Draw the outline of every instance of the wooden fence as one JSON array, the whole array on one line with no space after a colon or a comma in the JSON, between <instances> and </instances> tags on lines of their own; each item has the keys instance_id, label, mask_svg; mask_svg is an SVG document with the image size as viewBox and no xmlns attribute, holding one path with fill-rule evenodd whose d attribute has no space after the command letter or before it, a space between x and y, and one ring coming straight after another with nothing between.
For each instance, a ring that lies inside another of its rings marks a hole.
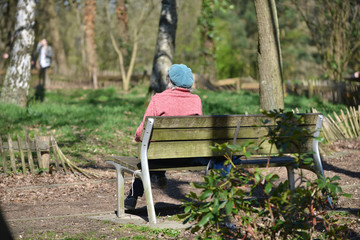
<instances>
[{"instance_id":1,"label":"wooden fence","mask_svg":"<svg viewBox=\"0 0 360 240\"><path fill-rule=\"evenodd\" d=\"M335 103L342 103L351 106L356 106L360 104L360 82L352 81L346 81L338 82L330 80L305 80L295 84L291 83L286 83L286 91L298 95L307 95L308 97L319 96L323 100Z\"/></svg>"},{"instance_id":2,"label":"wooden fence","mask_svg":"<svg viewBox=\"0 0 360 240\"><path fill-rule=\"evenodd\" d=\"M325 138L328 142L332 142L338 140L353 138L358 138L360 135L360 106L358 106L358 109L352 106L351 106L344 111L342 109L339 114L334 112L332 117L331 115L327 115L324 120L323 125L323 134Z\"/></svg>"},{"instance_id":3,"label":"wooden fence","mask_svg":"<svg viewBox=\"0 0 360 240\"><path fill-rule=\"evenodd\" d=\"M88 177L93 174L86 171L78 167L69 160L62 152L53 136L34 136L34 139L30 139L28 133L26 132L24 141L17 134L17 138L13 140L9 133L6 137L0 136L0 155L2 168L0 168L0 172L17 174L22 173L24 174L29 173L34 174L40 171L49 171L50 173L54 170L59 171L63 169L66 175L70 171L74 173L79 172Z\"/></svg>"}]
</instances>

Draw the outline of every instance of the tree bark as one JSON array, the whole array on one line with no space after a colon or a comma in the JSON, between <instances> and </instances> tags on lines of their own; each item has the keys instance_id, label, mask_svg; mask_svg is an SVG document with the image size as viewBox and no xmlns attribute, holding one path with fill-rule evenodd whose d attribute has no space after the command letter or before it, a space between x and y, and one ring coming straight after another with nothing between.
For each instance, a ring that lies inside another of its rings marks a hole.
<instances>
[{"instance_id":1,"label":"tree bark","mask_svg":"<svg viewBox=\"0 0 360 240\"><path fill-rule=\"evenodd\" d=\"M92 80L93 86L96 90L98 87L98 82L97 77L98 71L97 58L95 40L94 42L95 34L95 20L96 4L96 0L85 0L84 17L85 39L86 46L86 50L88 63L88 68L89 74Z\"/></svg>"},{"instance_id":2,"label":"tree bark","mask_svg":"<svg viewBox=\"0 0 360 240\"><path fill-rule=\"evenodd\" d=\"M128 22L128 18L127 11L124 0L116 0L116 13L118 20L118 26L120 35L123 41L122 42L122 43L126 43L129 41Z\"/></svg>"},{"instance_id":3,"label":"tree bark","mask_svg":"<svg viewBox=\"0 0 360 240\"><path fill-rule=\"evenodd\" d=\"M6 10L5 8L3 14L3 19L1 19L3 22L3 29L0 30L0 49L4 49L4 53L8 53L9 54L13 40L14 22L15 21L16 5L17 5L15 1L8 0L1 6L6 6ZM1 57L0 55L0 69L3 69L7 61L7 59L3 59L2 55Z\"/></svg>"},{"instance_id":4,"label":"tree bark","mask_svg":"<svg viewBox=\"0 0 360 240\"><path fill-rule=\"evenodd\" d=\"M6 73L4 83L0 97L0 102L10 103L22 106L26 106L27 98L29 87L31 63L31 53L34 42L34 29L33 29L35 21L35 9L36 5L34 0L19 0L17 5L15 29L14 34L14 44L10 56L10 63Z\"/></svg>"},{"instance_id":5,"label":"tree bark","mask_svg":"<svg viewBox=\"0 0 360 240\"><path fill-rule=\"evenodd\" d=\"M162 6L159 24L158 36L153 64L152 73L150 78L150 82L149 95L152 96L156 92L161 92L165 90L167 85L166 78L168 71L171 66L173 62L173 58L175 50L175 41L177 25L177 21L176 0L162 0Z\"/></svg>"},{"instance_id":6,"label":"tree bark","mask_svg":"<svg viewBox=\"0 0 360 240\"><path fill-rule=\"evenodd\" d=\"M212 1L202 0L202 16L203 20L207 24L201 24L201 37L203 48L202 54L203 64L202 74L212 82L214 83L216 79L215 57L216 49L214 41L214 23L213 25L214 19L215 5Z\"/></svg>"},{"instance_id":7,"label":"tree bark","mask_svg":"<svg viewBox=\"0 0 360 240\"><path fill-rule=\"evenodd\" d=\"M84 31L84 27L82 24L82 22L80 10L82 7L82 0L79 0L81 1L75 3L71 1L69 1L69 3L73 11L75 11L77 23L79 30L79 37L80 41L81 63L81 72L85 72L87 67L86 60L85 42Z\"/></svg>"},{"instance_id":8,"label":"tree bark","mask_svg":"<svg viewBox=\"0 0 360 240\"><path fill-rule=\"evenodd\" d=\"M284 109L284 103L281 65L280 46L277 30L278 30L276 13L274 10L275 6L271 6L275 2L271 0L255 0L255 4L258 30L258 67L259 73L260 95L260 108L267 111L278 109Z\"/></svg>"},{"instance_id":9,"label":"tree bark","mask_svg":"<svg viewBox=\"0 0 360 240\"><path fill-rule=\"evenodd\" d=\"M55 11L55 7L54 0L48 0L47 4L44 6L46 6L46 10L49 17L48 26L49 24L49 30L51 41L51 45L54 52L54 56L57 64L57 72L61 74L67 75L68 73L68 67L65 53L63 45L63 43L61 40L59 30L59 26L56 13Z\"/></svg>"}]
</instances>

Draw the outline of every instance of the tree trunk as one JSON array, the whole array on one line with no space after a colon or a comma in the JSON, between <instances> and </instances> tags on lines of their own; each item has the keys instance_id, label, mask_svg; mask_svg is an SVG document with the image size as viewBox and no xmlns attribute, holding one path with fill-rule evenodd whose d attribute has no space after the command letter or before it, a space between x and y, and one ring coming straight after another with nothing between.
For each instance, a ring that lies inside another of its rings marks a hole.
<instances>
[{"instance_id":1,"label":"tree trunk","mask_svg":"<svg viewBox=\"0 0 360 240\"><path fill-rule=\"evenodd\" d=\"M95 40L94 42L95 34L95 20L96 4L96 0L85 0L84 17L85 39L86 46L86 50L88 63L88 68L89 74L92 80L93 86L96 90L98 88L98 84L97 77L98 71L97 58Z\"/></svg>"},{"instance_id":2,"label":"tree trunk","mask_svg":"<svg viewBox=\"0 0 360 240\"><path fill-rule=\"evenodd\" d=\"M15 19L16 7L17 3L14 1L9 0L2 4L4 5L1 6L6 6L6 11L5 9L2 21L3 20L5 24L4 25L4 29L0 31L0 35L1 39L0 42L2 40L5 42L1 42L0 47L2 49L4 49L4 53L10 54L11 47L13 40L14 23ZM3 56L0 56L0 69L3 69L6 64L8 60L9 59L3 59ZM1 33L5 36L3 37L2 35L1 37Z\"/></svg>"},{"instance_id":3,"label":"tree trunk","mask_svg":"<svg viewBox=\"0 0 360 240\"><path fill-rule=\"evenodd\" d=\"M202 17L204 24L201 24L201 39L203 47L202 55L203 65L202 73L210 82L214 83L216 79L215 57L216 50L214 40L214 23L213 25L214 20L215 4L211 1L206 0L202 0Z\"/></svg>"},{"instance_id":4,"label":"tree trunk","mask_svg":"<svg viewBox=\"0 0 360 240\"><path fill-rule=\"evenodd\" d=\"M87 67L86 60L85 41L84 32L84 27L82 23L81 15L80 10L82 7L82 0L79 0L81 1L75 3L71 1L69 1L69 3L73 11L75 11L77 23L79 30L79 35L80 43L81 61L81 71L82 73L86 71Z\"/></svg>"},{"instance_id":5,"label":"tree trunk","mask_svg":"<svg viewBox=\"0 0 360 240\"><path fill-rule=\"evenodd\" d=\"M260 109L267 110L284 109L283 89L280 50L280 45L277 31L278 29L276 12L274 12L275 6L270 5L275 1L265 0L255 0L255 4L258 30L258 67L259 73L260 95Z\"/></svg>"},{"instance_id":6,"label":"tree trunk","mask_svg":"<svg viewBox=\"0 0 360 240\"><path fill-rule=\"evenodd\" d=\"M162 6L159 24L157 43L154 57L153 62L152 74L150 78L150 82L149 95L152 96L156 92L161 92L165 90L167 85L166 78L168 71L171 66L173 62L173 58L175 49L175 41L177 25L177 21L176 0L162 0Z\"/></svg>"},{"instance_id":7,"label":"tree trunk","mask_svg":"<svg viewBox=\"0 0 360 240\"><path fill-rule=\"evenodd\" d=\"M127 11L124 0L117 0L116 3L116 14L118 19L118 23L119 31L122 41L122 45L124 43L126 43L129 41L128 22L128 18Z\"/></svg>"},{"instance_id":8,"label":"tree trunk","mask_svg":"<svg viewBox=\"0 0 360 240\"><path fill-rule=\"evenodd\" d=\"M36 5L34 0L19 0L17 5L15 29L14 34L14 43L10 57L10 63L8 68L6 74L0 98L0 102L10 103L22 106L26 106L27 98L29 87L31 63L31 53L34 42L34 31L33 29L35 21L35 9Z\"/></svg>"},{"instance_id":9,"label":"tree trunk","mask_svg":"<svg viewBox=\"0 0 360 240\"><path fill-rule=\"evenodd\" d=\"M61 40L59 30L59 26L56 13L55 11L55 7L54 0L48 0L47 5L46 3L45 8L49 17L48 23L50 36L51 40L51 45L54 52L54 56L57 64L57 72L61 74L67 75L68 73L68 67L65 53L63 45L63 43Z\"/></svg>"}]
</instances>

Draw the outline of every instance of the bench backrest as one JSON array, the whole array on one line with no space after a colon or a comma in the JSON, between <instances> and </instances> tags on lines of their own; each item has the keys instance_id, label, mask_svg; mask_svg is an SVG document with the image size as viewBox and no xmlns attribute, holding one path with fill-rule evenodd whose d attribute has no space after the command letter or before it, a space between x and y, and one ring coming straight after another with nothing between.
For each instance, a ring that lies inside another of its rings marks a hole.
<instances>
[{"instance_id":1,"label":"bench backrest","mask_svg":"<svg viewBox=\"0 0 360 240\"><path fill-rule=\"evenodd\" d=\"M236 140L236 144L240 145L250 140L257 143L267 134L270 128L277 124L271 119L263 115L228 115L224 116L187 116L165 117L148 117L147 120L154 119L147 151L147 156L148 160L155 159L186 158L219 156L219 154L212 151L210 147L215 145L215 143L220 143L228 142L232 145L237 128L239 131ZM318 135L321 127L321 120L319 124L319 117L323 115L316 113L310 113L308 114L300 114L303 119L303 125L312 132L317 131ZM309 136L301 151L306 152L313 151L313 137ZM267 142L261 144L262 148L258 150L257 154L269 154L271 145ZM297 150L290 148L283 153L293 153ZM277 149L273 146L271 152L276 153ZM271 120L264 124L262 123L266 120ZM142 138L144 135L145 129L144 129ZM141 152L141 143L139 149ZM238 128L238 124L240 124L240 128Z\"/></svg>"}]
</instances>

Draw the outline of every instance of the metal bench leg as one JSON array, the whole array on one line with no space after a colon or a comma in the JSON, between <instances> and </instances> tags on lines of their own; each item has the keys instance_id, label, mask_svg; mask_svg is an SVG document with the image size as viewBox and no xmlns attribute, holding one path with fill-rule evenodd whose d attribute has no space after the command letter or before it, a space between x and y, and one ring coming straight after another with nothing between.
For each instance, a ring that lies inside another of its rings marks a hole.
<instances>
[{"instance_id":1,"label":"metal bench leg","mask_svg":"<svg viewBox=\"0 0 360 240\"><path fill-rule=\"evenodd\" d=\"M141 179L143 183L144 191L147 203L147 208L148 216L150 224L156 224L156 217L155 210L152 193L151 185L150 181L150 177L147 152L149 146L150 138L154 122L154 118L148 118L141 146L141 168L142 170Z\"/></svg>"},{"instance_id":2,"label":"metal bench leg","mask_svg":"<svg viewBox=\"0 0 360 240\"><path fill-rule=\"evenodd\" d=\"M285 167L287 168L288 179L290 190L293 192L295 190L295 186L294 171L294 167L291 165Z\"/></svg>"},{"instance_id":3,"label":"metal bench leg","mask_svg":"<svg viewBox=\"0 0 360 240\"><path fill-rule=\"evenodd\" d=\"M117 182L117 217L120 217L125 215L124 202L124 173L122 168L121 165L118 164L112 161L107 161L107 163L112 165L116 168Z\"/></svg>"},{"instance_id":4,"label":"metal bench leg","mask_svg":"<svg viewBox=\"0 0 360 240\"><path fill-rule=\"evenodd\" d=\"M125 215L124 202L124 173L121 168L117 169L117 217L120 217Z\"/></svg>"},{"instance_id":5,"label":"metal bench leg","mask_svg":"<svg viewBox=\"0 0 360 240\"><path fill-rule=\"evenodd\" d=\"M147 172L143 172L142 177L143 184L144 190L145 195L147 204L147 209L149 221L150 224L156 224L156 215L153 198L152 192L150 179L150 175L148 171Z\"/></svg>"},{"instance_id":6,"label":"metal bench leg","mask_svg":"<svg viewBox=\"0 0 360 240\"><path fill-rule=\"evenodd\" d=\"M325 179L325 177L324 173L320 156L319 152L317 151L313 156L314 159L315 169L318 179L322 178ZM328 196L327 195L327 199L331 208L332 206L333 208L333 204L331 198Z\"/></svg>"},{"instance_id":7,"label":"metal bench leg","mask_svg":"<svg viewBox=\"0 0 360 240\"><path fill-rule=\"evenodd\" d=\"M318 140L315 138L320 136L320 129L321 129L324 117L323 115L319 116L316 125L316 130L314 134L314 139L312 145L314 153L313 152L313 157L315 166L315 170L318 177L319 178L324 178L325 180L325 177L324 173L321 159L318 144ZM330 206L333 207L333 204L330 197L328 196L327 198Z\"/></svg>"}]
</instances>

